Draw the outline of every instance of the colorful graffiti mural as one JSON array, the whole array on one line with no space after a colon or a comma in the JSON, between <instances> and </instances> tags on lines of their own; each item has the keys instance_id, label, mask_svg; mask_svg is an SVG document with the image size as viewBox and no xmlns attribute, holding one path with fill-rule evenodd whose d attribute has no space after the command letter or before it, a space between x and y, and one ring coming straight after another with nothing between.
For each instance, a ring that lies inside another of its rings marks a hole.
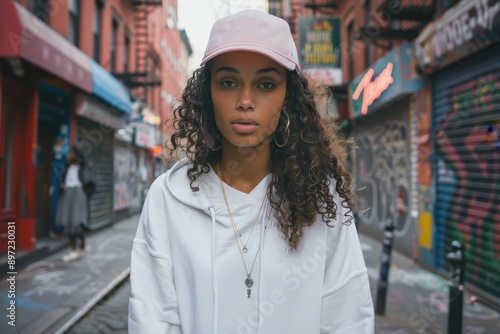
<instances>
[{"instance_id":1,"label":"colorful graffiti mural","mask_svg":"<svg viewBox=\"0 0 500 334\"><path fill-rule=\"evenodd\" d=\"M130 169L130 165L128 161L129 155L128 149L120 147L116 147L114 155L114 210L124 209L129 207L129 191L128 187L130 174L129 169Z\"/></svg>"},{"instance_id":2,"label":"colorful graffiti mural","mask_svg":"<svg viewBox=\"0 0 500 334\"><path fill-rule=\"evenodd\" d=\"M445 256L449 242L454 239L462 240L466 244L467 265L466 276L470 284L494 296L500 297L500 150L488 140L488 129L500 119L500 73L490 73L458 85L449 91L448 100L449 110L444 116L437 115L437 128L435 145L437 156L436 178L437 182L437 197L435 209L436 227L436 242L440 244L436 259L437 266L444 269L447 267Z\"/></svg>"},{"instance_id":3,"label":"colorful graffiti mural","mask_svg":"<svg viewBox=\"0 0 500 334\"><path fill-rule=\"evenodd\" d=\"M139 151L139 159L129 148L117 147L114 154L114 209L116 211L124 209L137 209L142 205L143 201L144 177L140 169L143 169L145 164L144 155L145 155L144 151Z\"/></svg>"}]
</instances>

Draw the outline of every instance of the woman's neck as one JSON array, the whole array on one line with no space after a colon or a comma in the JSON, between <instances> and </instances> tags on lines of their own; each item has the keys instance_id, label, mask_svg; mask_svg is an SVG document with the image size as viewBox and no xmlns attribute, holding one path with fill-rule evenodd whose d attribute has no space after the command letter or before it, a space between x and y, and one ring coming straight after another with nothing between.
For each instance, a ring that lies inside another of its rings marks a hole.
<instances>
[{"instance_id":1,"label":"woman's neck","mask_svg":"<svg viewBox=\"0 0 500 334\"><path fill-rule=\"evenodd\" d=\"M250 193L262 180L265 176L269 174L271 170L270 147L242 148L226 145L223 147L221 159L214 165L216 172L220 170L221 176L223 181L234 188L245 193Z\"/></svg>"}]
</instances>

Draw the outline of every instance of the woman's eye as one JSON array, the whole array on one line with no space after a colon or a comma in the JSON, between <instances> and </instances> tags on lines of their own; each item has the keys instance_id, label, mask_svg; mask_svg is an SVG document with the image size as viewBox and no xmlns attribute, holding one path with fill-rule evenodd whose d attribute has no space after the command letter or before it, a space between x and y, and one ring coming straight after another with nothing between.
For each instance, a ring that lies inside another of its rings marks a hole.
<instances>
[{"instance_id":1,"label":"woman's eye","mask_svg":"<svg viewBox=\"0 0 500 334\"><path fill-rule=\"evenodd\" d=\"M272 89L275 85L273 83L269 82L264 82L259 85L259 86L265 89Z\"/></svg>"},{"instance_id":2,"label":"woman's eye","mask_svg":"<svg viewBox=\"0 0 500 334\"><path fill-rule=\"evenodd\" d=\"M226 88L230 88L235 86L235 83L233 81L225 80L220 83L221 86Z\"/></svg>"}]
</instances>

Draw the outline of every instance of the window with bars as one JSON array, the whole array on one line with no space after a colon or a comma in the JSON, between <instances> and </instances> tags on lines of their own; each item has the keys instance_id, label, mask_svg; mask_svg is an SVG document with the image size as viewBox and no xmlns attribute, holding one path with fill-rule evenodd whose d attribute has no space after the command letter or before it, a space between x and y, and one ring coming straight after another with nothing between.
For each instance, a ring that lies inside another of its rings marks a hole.
<instances>
[{"instance_id":1,"label":"window with bars","mask_svg":"<svg viewBox=\"0 0 500 334\"><path fill-rule=\"evenodd\" d=\"M373 44L367 39L365 39L365 66L367 67L371 65L372 64L372 60ZM367 0L364 5L365 19L365 27L369 26L371 18L371 1Z\"/></svg>"},{"instance_id":2,"label":"window with bars","mask_svg":"<svg viewBox=\"0 0 500 334\"><path fill-rule=\"evenodd\" d=\"M348 63L349 79L350 81L354 79L355 77L355 67L354 60L356 55L355 54L355 47L354 42L355 44L354 27L354 22L352 22L348 25L347 29L348 35Z\"/></svg>"},{"instance_id":3,"label":"window with bars","mask_svg":"<svg viewBox=\"0 0 500 334\"><path fill-rule=\"evenodd\" d=\"M79 46L80 21L80 0L70 0L68 4L69 6L69 25L68 40L76 46Z\"/></svg>"},{"instance_id":4,"label":"window with bars","mask_svg":"<svg viewBox=\"0 0 500 334\"><path fill-rule=\"evenodd\" d=\"M94 57L93 57L96 62L100 63L101 51L102 21L103 5L102 0L96 0L95 3L94 27L93 37Z\"/></svg>"},{"instance_id":5,"label":"window with bars","mask_svg":"<svg viewBox=\"0 0 500 334\"><path fill-rule=\"evenodd\" d=\"M50 13L49 12L49 0L30 0L27 7L29 11L30 11L39 19L43 22L48 24L49 20Z\"/></svg>"},{"instance_id":6,"label":"window with bars","mask_svg":"<svg viewBox=\"0 0 500 334\"><path fill-rule=\"evenodd\" d=\"M124 58L123 56L124 62L124 71L126 74L129 70L129 65L130 47L130 39L129 34L127 31L125 35L124 48Z\"/></svg>"},{"instance_id":7,"label":"window with bars","mask_svg":"<svg viewBox=\"0 0 500 334\"><path fill-rule=\"evenodd\" d=\"M111 68L111 72L116 72L116 52L117 48L118 30L118 25L119 27L118 21L114 18L113 17L112 23L112 27L111 46L111 62L110 60Z\"/></svg>"}]
</instances>

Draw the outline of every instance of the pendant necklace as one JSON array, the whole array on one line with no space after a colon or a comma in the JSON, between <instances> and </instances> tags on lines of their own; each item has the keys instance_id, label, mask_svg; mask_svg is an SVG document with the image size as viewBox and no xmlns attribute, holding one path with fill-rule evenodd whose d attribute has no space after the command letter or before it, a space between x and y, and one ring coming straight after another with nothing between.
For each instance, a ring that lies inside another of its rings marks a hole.
<instances>
[{"instance_id":1,"label":"pendant necklace","mask_svg":"<svg viewBox=\"0 0 500 334\"><path fill-rule=\"evenodd\" d=\"M247 288L247 297L250 298L251 296L251 289L254 283L254 281L251 275L252 272L261 247L260 244L257 251L250 270L248 270L243 254L248 252L248 247L247 247L254 229L257 223L266 198L265 195L263 199L258 213L255 221L250 232L247 242L244 244L240 236L236 225L232 216L224 186L221 175L219 165L217 165L217 173L219 177L220 184L224 199L229 215L239 252L246 272L247 276L244 283Z\"/></svg>"}]
</instances>

